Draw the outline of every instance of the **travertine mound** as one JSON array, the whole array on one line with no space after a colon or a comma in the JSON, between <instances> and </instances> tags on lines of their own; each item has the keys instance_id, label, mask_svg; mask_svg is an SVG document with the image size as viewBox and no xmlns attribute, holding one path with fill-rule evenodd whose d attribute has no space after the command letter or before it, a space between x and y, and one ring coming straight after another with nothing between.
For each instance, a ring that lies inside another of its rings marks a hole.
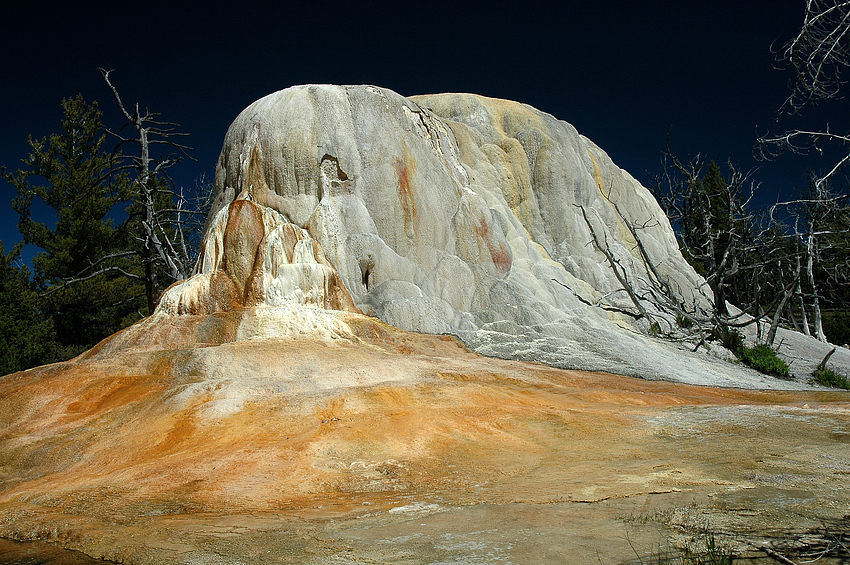
<instances>
[{"instance_id":1,"label":"travertine mound","mask_svg":"<svg viewBox=\"0 0 850 565\"><path fill-rule=\"evenodd\" d=\"M465 94L448 94L408 98L376 87L312 85L289 88L257 101L240 114L229 129L217 169L215 200L208 222L203 253L195 277L168 291L156 317L216 313L239 308L274 308L287 326L286 305L310 306L368 313L407 331L456 334L473 349L492 356L542 361L553 365L704 383L706 370L719 374L718 383L735 384L739 371L704 359L682 364L679 350L647 336L648 324L624 291L624 282L645 297L641 306L670 330L675 322L656 310L647 282L659 275L680 300L697 308L704 304L700 279L681 256L669 223L649 192L570 125L523 104ZM640 242L658 273L649 272L630 227L638 226Z\"/></svg>"}]
</instances>

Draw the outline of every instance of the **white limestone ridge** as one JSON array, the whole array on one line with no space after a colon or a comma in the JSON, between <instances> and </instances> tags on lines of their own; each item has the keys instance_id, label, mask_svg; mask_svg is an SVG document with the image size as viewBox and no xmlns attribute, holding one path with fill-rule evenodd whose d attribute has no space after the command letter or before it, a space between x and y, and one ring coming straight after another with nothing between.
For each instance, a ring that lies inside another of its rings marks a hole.
<instances>
[{"instance_id":1,"label":"white limestone ridge","mask_svg":"<svg viewBox=\"0 0 850 565\"><path fill-rule=\"evenodd\" d=\"M634 289L645 289L651 276L627 225L640 226L639 239L659 274L685 304L703 305L702 280L681 257L670 224L648 190L569 124L524 104L467 94L442 94L405 98L389 90L368 86L309 85L289 88L264 97L246 108L231 125L217 166L214 199L195 276L166 291L155 318L208 314L229 310L291 307L362 311L408 331L456 334L470 347L486 355L539 361L557 366L699 382L708 358L700 355L682 366L680 349L647 335L647 323L623 313L635 309L599 244L606 247ZM648 301L642 306L670 324L675 323Z\"/></svg>"}]
</instances>

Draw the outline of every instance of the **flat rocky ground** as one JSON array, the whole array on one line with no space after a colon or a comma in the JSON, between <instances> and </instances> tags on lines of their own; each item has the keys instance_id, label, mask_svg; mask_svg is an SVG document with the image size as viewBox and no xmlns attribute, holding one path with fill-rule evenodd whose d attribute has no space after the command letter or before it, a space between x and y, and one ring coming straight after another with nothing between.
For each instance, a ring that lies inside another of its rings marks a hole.
<instances>
[{"instance_id":1,"label":"flat rocky ground","mask_svg":"<svg viewBox=\"0 0 850 565\"><path fill-rule=\"evenodd\" d=\"M91 358L0 378L0 537L42 541L94 557L135 564L304 563L309 564L650 563L656 555L703 544L708 539L756 562L771 563L777 554L799 563L822 556L818 563L847 563L850 523L850 394L831 391L767 391L715 388L558 369L531 363L484 358L467 351L454 338L409 334L378 325L360 327L357 339L319 340L300 339L252 340L196 350L139 350L120 359ZM237 361L278 368L247 381L235 377ZM198 369L200 355L215 355L217 373ZM0 545L9 555L39 547Z\"/></svg>"}]
</instances>

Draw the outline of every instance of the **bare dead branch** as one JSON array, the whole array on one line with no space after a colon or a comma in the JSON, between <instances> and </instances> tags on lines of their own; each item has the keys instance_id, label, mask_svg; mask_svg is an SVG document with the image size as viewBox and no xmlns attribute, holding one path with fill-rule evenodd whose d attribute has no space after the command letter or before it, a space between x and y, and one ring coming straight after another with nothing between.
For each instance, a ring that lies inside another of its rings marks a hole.
<instances>
[{"instance_id":1,"label":"bare dead branch","mask_svg":"<svg viewBox=\"0 0 850 565\"><path fill-rule=\"evenodd\" d=\"M775 54L779 66L790 66L796 74L791 93L783 105L782 111L797 113L803 108L820 100L834 98L838 96L845 81L840 74L850 61L850 2L845 0L807 0L803 23L797 35Z\"/></svg>"},{"instance_id":2,"label":"bare dead branch","mask_svg":"<svg viewBox=\"0 0 850 565\"><path fill-rule=\"evenodd\" d=\"M577 206L581 211L583 217L592 237L593 242L596 248L604 255L616 278L623 288L642 317L648 320L651 326L656 323L654 319L642 304L634 289L627 279L626 271L610 250L606 237L605 241L601 241L587 215L585 208L581 206ZM603 238L605 238L604 231Z\"/></svg>"},{"instance_id":3,"label":"bare dead branch","mask_svg":"<svg viewBox=\"0 0 850 565\"><path fill-rule=\"evenodd\" d=\"M108 266L84 276L68 278L63 280L62 284L53 287L39 294L40 297L46 297L56 292L67 288L77 283L87 281L108 273L116 272L128 278L138 280L142 280L141 276L131 273L120 267L116 266Z\"/></svg>"}]
</instances>

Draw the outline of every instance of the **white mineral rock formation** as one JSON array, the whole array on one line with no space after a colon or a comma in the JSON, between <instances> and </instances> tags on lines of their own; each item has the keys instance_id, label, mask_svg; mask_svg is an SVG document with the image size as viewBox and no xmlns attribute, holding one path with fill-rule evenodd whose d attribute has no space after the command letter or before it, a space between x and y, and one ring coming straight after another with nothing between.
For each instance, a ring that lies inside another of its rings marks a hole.
<instances>
[{"instance_id":1,"label":"white mineral rock formation","mask_svg":"<svg viewBox=\"0 0 850 565\"><path fill-rule=\"evenodd\" d=\"M649 192L571 125L521 103L464 94L445 94L405 98L389 90L368 86L309 85L289 88L259 99L240 114L228 130L216 173L214 202L207 224L203 252L195 277L167 291L156 317L204 314L242 308L280 308L290 305L365 312L408 331L455 334L473 349L487 355L539 361L557 366L704 383L707 369L717 376L714 384L735 384L739 369L697 354L683 364L681 349L646 335L649 328L624 290L624 282L644 296L652 277L660 277L684 303L699 306L706 299L699 293L702 281L681 256L668 221ZM669 329L675 322L645 299L640 305ZM640 241L657 274L648 269L629 225L637 228Z\"/></svg>"}]
</instances>

